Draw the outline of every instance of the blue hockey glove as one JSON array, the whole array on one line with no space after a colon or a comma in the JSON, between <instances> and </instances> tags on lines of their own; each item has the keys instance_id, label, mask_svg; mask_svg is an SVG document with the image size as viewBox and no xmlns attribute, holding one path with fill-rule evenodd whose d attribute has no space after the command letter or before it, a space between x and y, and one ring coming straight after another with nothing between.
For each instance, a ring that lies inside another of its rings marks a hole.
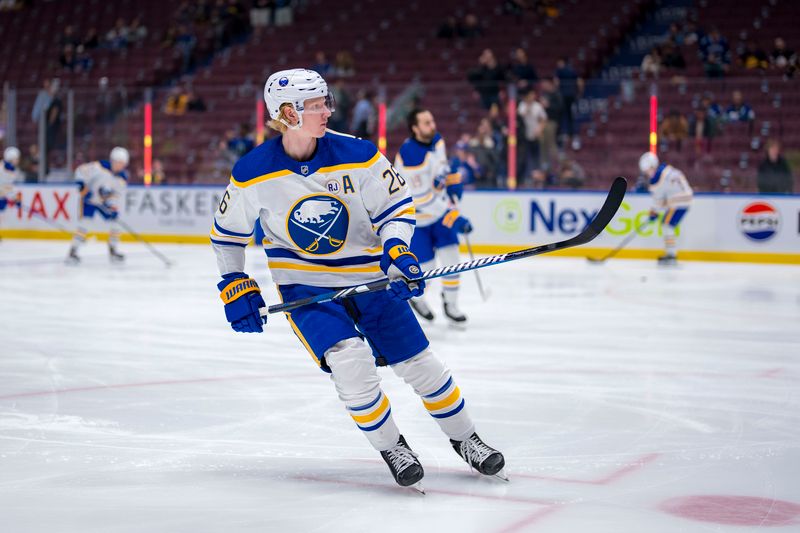
<instances>
[{"instance_id":1,"label":"blue hockey glove","mask_svg":"<svg viewBox=\"0 0 800 533\"><path fill-rule=\"evenodd\" d=\"M380 262L381 268L387 275L391 281L388 288L396 298L403 300L422 295L425 287L425 280L411 281L423 274L420 265L415 255L409 251L408 246L398 238L391 238L385 242L383 255Z\"/></svg>"},{"instance_id":2,"label":"blue hockey glove","mask_svg":"<svg viewBox=\"0 0 800 533\"><path fill-rule=\"evenodd\" d=\"M106 202L105 202L100 206L99 206L102 211L106 214L106 218L110 220L115 220L119 217L119 213L116 207Z\"/></svg>"},{"instance_id":3,"label":"blue hockey glove","mask_svg":"<svg viewBox=\"0 0 800 533\"><path fill-rule=\"evenodd\" d=\"M657 220L659 213L655 209L651 209L649 213L648 220L652 222L653 221Z\"/></svg>"},{"instance_id":4,"label":"blue hockey glove","mask_svg":"<svg viewBox=\"0 0 800 533\"><path fill-rule=\"evenodd\" d=\"M434 190L439 191L445 189L446 185L446 176L444 174L434 177L433 184L433 186Z\"/></svg>"},{"instance_id":5,"label":"blue hockey glove","mask_svg":"<svg viewBox=\"0 0 800 533\"><path fill-rule=\"evenodd\" d=\"M471 233L473 231L473 227L468 219L462 216L458 210L450 210L444 217L442 222L445 227L451 228L458 233L465 234Z\"/></svg>"},{"instance_id":6,"label":"blue hockey glove","mask_svg":"<svg viewBox=\"0 0 800 533\"><path fill-rule=\"evenodd\" d=\"M457 202L462 199L464 191L464 187L462 182L460 173L456 172L448 175L446 179L447 194L453 202Z\"/></svg>"},{"instance_id":7,"label":"blue hockey glove","mask_svg":"<svg viewBox=\"0 0 800 533\"><path fill-rule=\"evenodd\" d=\"M261 316L259 310L266 305L260 293L260 289L255 280L240 271L223 275L223 279L218 285L220 292L220 297L225 304L225 314L234 331L241 332L263 332L262 324L266 324L267 318Z\"/></svg>"}]
</instances>

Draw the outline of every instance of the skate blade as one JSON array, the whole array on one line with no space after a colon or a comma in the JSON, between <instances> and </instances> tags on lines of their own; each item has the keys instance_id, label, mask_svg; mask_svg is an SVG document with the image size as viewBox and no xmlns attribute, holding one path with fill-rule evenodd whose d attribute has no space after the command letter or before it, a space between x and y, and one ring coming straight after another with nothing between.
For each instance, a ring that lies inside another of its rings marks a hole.
<instances>
[{"instance_id":1,"label":"skate blade","mask_svg":"<svg viewBox=\"0 0 800 533\"><path fill-rule=\"evenodd\" d=\"M418 483L413 484L407 487L419 493L420 494L424 495L426 494L421 482L416 482Z\"/></svg>"},{"instance_id":2,"label":"skate blade","mask_svg":"<svg viewBox=\"0 0 800 533\"><path fill-rule=\"evenodd\" d=\"M504 469L501 469L501 470L492 476L506 482L510 482L510 480L506 474Z\"/></svg>"}]
</instances>

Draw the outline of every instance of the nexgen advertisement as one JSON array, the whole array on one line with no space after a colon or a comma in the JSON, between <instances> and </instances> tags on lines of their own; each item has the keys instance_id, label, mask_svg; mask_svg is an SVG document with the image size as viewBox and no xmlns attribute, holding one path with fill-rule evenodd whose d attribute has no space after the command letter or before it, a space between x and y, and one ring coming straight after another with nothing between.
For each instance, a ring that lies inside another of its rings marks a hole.
<instances>
[{"instance_id":1,"label":"nexgen advertisement","mask_svg":"<svg viewBox=\"0 0 800 533\"><path fill-rule=\"evenodd\" d=\"M696 197L679 228L678 247L680 259L774 262L800 264L800 196L700 194ZM578 233L593 217L605 198L604 192L518 192L466 191L460 210L471 219L475 230L469 237L475 251L481 253L498 253L566 239ZM128 186L120 214L129 226L142 236L154 242L184 242L207 243L211 221L224 190L222 186L158 187ZM6 208L0 220L0 235L14 238L70 238L68 231L74 231L80 210L80 195L75 184L27 185L17 185L10 198L18 201ZM586 246L564 251L563 255L589 255L609 251L633 232L639 234L618 257L655 258L663 249L660 223L647 223L647 215L651 204L649 194L628 193L619 211L602 235Z\"/></svg>"}]
</instances>

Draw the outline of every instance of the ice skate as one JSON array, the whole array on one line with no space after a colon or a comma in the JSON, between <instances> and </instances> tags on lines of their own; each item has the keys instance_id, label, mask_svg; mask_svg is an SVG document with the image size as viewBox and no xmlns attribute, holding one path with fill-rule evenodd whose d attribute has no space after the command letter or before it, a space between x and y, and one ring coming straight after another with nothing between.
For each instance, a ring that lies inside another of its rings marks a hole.
<instances>
[{"instance_id":1,"label":"ice skate","mask_svg":"<svg viewBox=\"0 0 800 533\"><path fill-rule=\"evenodd\" d=\"M124 263L124 255L118 252L115 247L109 245L109 258L112 263Z\"/></svg>"},{"instance_id":2,"label":"ice skate","mask_svg":"<svg viewBox=\"0 0 800 533\"><path fill-rule=\"evenodd\" d=\"M463 326L466 325L467 319L466 315L459 309L455 296L451 295L451 293L443 292L442 296L444 313L451 322L455 325Z\"/></svg>"},{"instance_id":3,"label":"ice skate","mask_svg":"<svg viewBox=\"0 0 800 533\"><path fill-rule=\"evenodd\" d=\"M417 298L412 298L408 301L415 313L425 320L430 321L434 321L434 315L430 308L422 296Z\"/></svg>"},{"instance_id":4,"label":"ice skate","mask_svg":"<svg viewBox=\"0 0 800 533\"><path fill-rule=\"evenodd\" d=\"M451 439L450 442L457 454L474 469L480 473L487 476L493 476L508 482L508 478L503 470L505 463L502 453L484 443L475 432L469 438L463 441L456 441Z\"/></svg>"},{"instance_id":5,"label":"ice skate","mask_svg":"<svg viewBox=\"0 0 800 533\"><path fill-rule=\"evenodd\" d=\"M409 487L423 494L425 494L420 482L424 475L424 471L420 463L417 458L417 454L413 452L406 442L401 434L396 445L388 450L379 452L387 464L395 480L400 486Z\"/></svg>"},{"instance_id":6,"label":"ice skate","mask_svg":"<svg viewBox=\"0 0 800 533\"><path fill-rule=\"evenodd\" d=\"M664 254L666 255L660 256L657 260L657 264L661 266L673 266L677 265L677 257L674 255Z\"/></svg>"},{"instance_id":7,"label":"ice skate","mask_svg":"<svg viewBox=\"0 0 800 533\"><path fill-rule=\"evenodd\" d=\"M76 265L80 264L81 260L77 253L77 249L75 247L71 247L67 257L64 262L68 265Z\"/></svg>"}]
</instances>

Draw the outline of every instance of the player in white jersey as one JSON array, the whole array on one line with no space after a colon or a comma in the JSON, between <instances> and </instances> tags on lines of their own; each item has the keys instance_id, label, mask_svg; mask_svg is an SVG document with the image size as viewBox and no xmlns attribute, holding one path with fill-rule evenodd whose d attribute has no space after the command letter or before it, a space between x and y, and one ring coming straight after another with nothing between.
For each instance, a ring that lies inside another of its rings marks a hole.
<instances>
[{"instance_id":1,"label":"player in white jersey","mask_svg":"<svg viewBox=\"0 0 800 533\"><path fill-rule=\"evenodd\" d=\"M675 264L677 259L676 240L676 229L687 212L693 198L693 191L684 174L679 170L669 165L660 162L657 156L650 152L646 152L639 159L639 169L649 180L649 190L652 196L653 204L650 213L650 220L655 221L663 212L662 227L665 245L665 254L657 259L660 264Z\"/></svg>"},{"instance_id":2,"label":"player in white jersey","mask_svg":"<svg viewBox=\"0 0 800 533\"><path fill-rule=\"evenodd\" d=\"M76 264L81 261L77 251L85 243L89 229L97 229L94 220L101 220L107 223L109 229L108 242L109 255L112 262L122 262L124 257L118 250L120 231L117 223L120 207L127 185L128 176L125 170L129 162L129 153L125 148L116 147L111 150L109 159L90 162L78 166L75 172L75 179L79 183L82 199L77 231L74 235L67 259L67 263Z\"/></svg>"},{"instance_id":3,"label":"player in white jersey","mask_svg":"<svg viewBox=\"0 0 800 533\"><path fill-rule=\"evenodd\" d=\"M11 195L14 188L13 183L17 181L22 181L24 176L18 168L20 157L20 152L17 147L10 146L5 149L3 154L2 167L0 167L0 229L2 226L4 213L7 208L12 205L14 201Z\"/></svg>"},{"instance_id":4,"label":"player in white jersey","mask_svg":"<svg viewBox=\"0 0 800 533\"><path fill-rule=\"evenodd\" d=\"M457 210L457 204L463 193L460 174L451 172L445 149L445 142L437 131L432 112L424 109L413 109L408 116L408 125L411 135L400 148L395 159L395 168L408 181L416 209L417 225L410 249L418 257L424 271L435 268L437 256L442 266L459 263L458 234L472 232L472 224ZM456 324L464 324L467 318L458 306L458 296L460 280L459 273L443 277L442 288L442 297L445 315ZM409 301L419 315L428 320L434 320L434 315L422 295Z\"/></svg>"},{"instance_id":5,"label":"player in white jersey","mask_svg":"<svg viewBox=\"0 0 800 533\"><path fill-rule=\"evenodd\" d=\"M265 304L256 281L244 273L245 248L258 223L265 234L263 243L272 277L284 302L388 277L392 280L387 290L362 294L340 301L308 305L285 314L293 330L319 367L330 374L336 391L357 426L384 459L398 484L406 486L416 485L424 475L423 468L393 420L389 400L381 389L375 365L387 365L414 389L462 458L484 475L498 475L504 464L503 455L481 441L448 368L430 351L429 344L406 300L424 291L424 281L411 281L422 273L418 261L408 249L415 225L415 209L405 181L371 142L325 129L334 106L325 81L315 72L301 68L273 73L266 82L264 95L272 128L283 133L253 149L235 164L229 184L214 218L210 236L223 280L218 284L227 318L236 332L262 332L266 320L258 312Z\"/></svg>"}]
</instances>

